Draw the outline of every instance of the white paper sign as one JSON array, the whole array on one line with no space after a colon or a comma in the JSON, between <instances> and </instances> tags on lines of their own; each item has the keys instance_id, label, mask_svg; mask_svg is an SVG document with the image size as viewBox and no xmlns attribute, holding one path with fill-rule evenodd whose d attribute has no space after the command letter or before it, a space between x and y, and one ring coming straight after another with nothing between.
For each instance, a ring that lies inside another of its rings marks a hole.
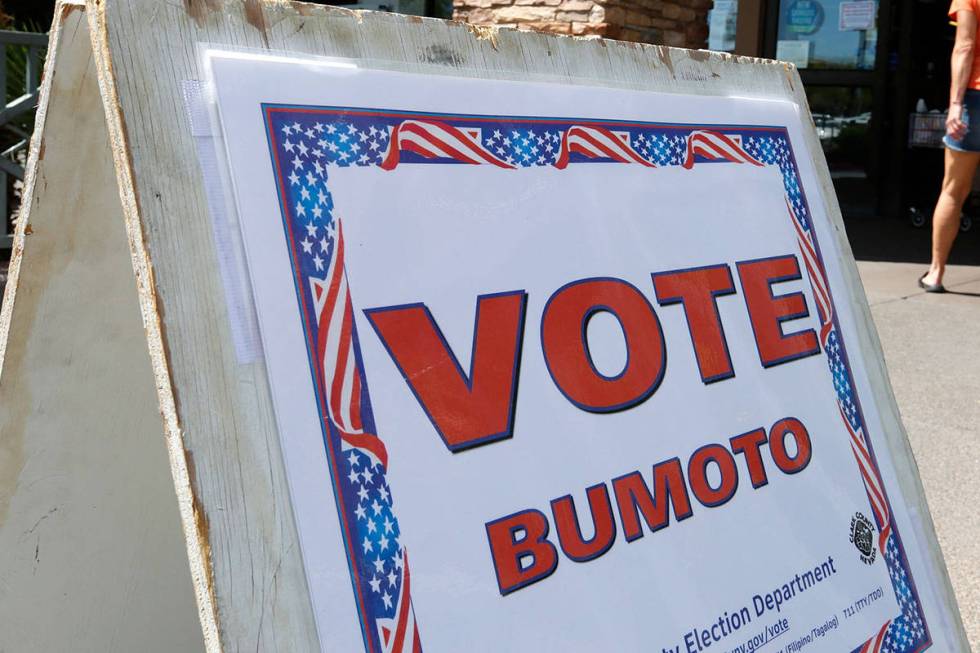
<instances>
[{"instance_id":1,"label":"white paper sign","mask_svg":"<svg viewBox=\"0 0 980 653\"><path fill-rule=\"evenodd\" d=\"M874 28L875 21L877 10L877 5L875 0L860 0L856 1L844 1L839 4L839 31L869 30Z\"/></svg>"},{"instance_id":2,"label":"white paper sign","mask_svg":"<svg viewBox=\"0 0 980 653\"><path fill-rule=\"evenodd\" d=\"M792 104L380 72L354 66L212 53L211 62L295 511L323 649L340 651L715 651L884 650L912 653L930 642L931 584L915 585L927 568L914 538L898 539L907 516L874 444L880 425L858 361L847 357L855 319L833 296L843 292L837 252L805 147L797 107Z\"/></svg>"},{"instance_id":3,"label":"white paper sign","mask_svg":"<svg viewBox=\"0 0 980 653\"><path fill-rule=\"evenodd\" d=\"M793 63L798 68L803 69L808 68L811 42L807 40L779 40L777 44L776 59Z\"/></svg>"},{"instance_id":4,"label":"white paper sign","mask_svg":"<svg viewBox=\"0 0 980 653\"><path fill-rule=\"evenodd\" d=\"M709 29L708 44L709 49L719 51L731 51L735 49L738 5L737 0L716 0L708 16Z\"/></svg>"}]
</instances>

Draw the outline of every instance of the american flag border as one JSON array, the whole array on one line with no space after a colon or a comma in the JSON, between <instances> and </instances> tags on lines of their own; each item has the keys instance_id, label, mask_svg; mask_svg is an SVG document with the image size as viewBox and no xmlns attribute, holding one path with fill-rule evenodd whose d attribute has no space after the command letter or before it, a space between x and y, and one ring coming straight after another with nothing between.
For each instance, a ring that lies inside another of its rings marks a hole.
<instances>
[{"instance_id":1,"label":"american flag border","mask_svg":"<svg viewBox=\"0 0 980 653\"><path fill-rule=\"evenodd\" d=\"M801 250L823 325L820 341L831 366L827 339L835 334L846 383L853 389L854 380L829 283L825 276L820 245L809 218L811 214L787 128L776 126L712 124L708 125L611 120L475 115L262 103L261 107L277 184L277 192L307 344L308 359L319 406L322 435L355 594L366 651L389 651L379 630L374 627L365 604L366 578L360 578L359 569L367 569L366 555L360 554L350 534L358 524L345 504L338 463L342 447L342 435L330 418L322 366L317 363L315 352L316 315L309 294L303 291L302 257L294 229L303 225L292 205L293 196L280 155L283 150L282 127L290 120L319 121L331 116L326 125L350 127L356 119L380 120L391 137L383 157L359 163L393 170L400 164L489 164L507 168L529 167L527 159L507 162L492 152L482 137L465 131L477 124L530 130L544 125L562 128L561 148L549 164L560 170L574 163L640 163L653 168L671 164L691 168L697 163L724 162L779 165L787 195L787 206L799 236ZM864 443L873 482L863 475L870 502L881 536L879 541L901 612L887 623L852 653L921 653L933 643L890 502L880 479L874 448L863 428L866 423L857 389L852 393L857 433L841 406L860 468L863 459L854 443ZM630 134L642 130L683 140L684 150L666 162L658 161L636 150ZM788 156L782 163L757 161L742 144L754 137L767 137L787 148ZM425 135L427 124L439 131L433 148L420 138L402 141L396 137L401 124L406 132ZM365 430L374 431L366 379L362 379ZM922 625L917 637L902 636L903 618ZM352 337L358 376L364 377L355 325ZM358 165L327 160L320 178L325 189L329 165ZM421 651L418 629L404 650ZM790 200L791 188L798 189L798 211ZM878 492L884 513L876 507L874 490ZM903 602L900 586L904 582L909 597ZM408 586L407 553L404 571L404 586ZM828 307L821 306L818 293L825 295ZM569 134L578 138L570 146ZM331 256L337 249L331 242ZM332 216L329 224L339 224Z\"/></svg>"}]
</instances>

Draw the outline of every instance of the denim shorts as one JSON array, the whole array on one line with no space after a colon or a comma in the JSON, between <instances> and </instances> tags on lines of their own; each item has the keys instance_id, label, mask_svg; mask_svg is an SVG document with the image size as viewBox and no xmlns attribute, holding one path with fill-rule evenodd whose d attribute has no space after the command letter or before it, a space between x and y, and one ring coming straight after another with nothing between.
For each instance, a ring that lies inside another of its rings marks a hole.
<instances>
[{"instance_id":1,"label":"denim shorts","mask_svg":"<svg viewBox=\"0 0 980 653\"><path fill-rule=\"evenodd\" d=\"M943 143L947 148L958 151L973 152L980 152L980 90L967 89L963 101L963 121L967 126L967 131L963 138L958 140L953 140L948 134L944 136Z\"/></svg>"}]
</instances>

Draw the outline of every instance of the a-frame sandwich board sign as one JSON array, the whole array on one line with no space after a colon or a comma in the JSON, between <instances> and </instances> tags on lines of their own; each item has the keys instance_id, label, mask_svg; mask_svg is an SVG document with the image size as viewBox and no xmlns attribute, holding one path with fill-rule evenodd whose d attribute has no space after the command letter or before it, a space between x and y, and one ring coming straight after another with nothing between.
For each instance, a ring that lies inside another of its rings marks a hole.
<instances>
[{"instance_id":1,"label":"a-frame sandwich board sign","mask_svg":"<svg viewBox=\"0 0 980 653\"><path fill-rule=\"evenodd\" d=\"M0 646L5 650L260 650L264 651L655 650L967 651L966 640L798 74L790 65L710 53L560 37L284 2L106 0L58 4L0 331Z\"/></svg>"}]
</instances>

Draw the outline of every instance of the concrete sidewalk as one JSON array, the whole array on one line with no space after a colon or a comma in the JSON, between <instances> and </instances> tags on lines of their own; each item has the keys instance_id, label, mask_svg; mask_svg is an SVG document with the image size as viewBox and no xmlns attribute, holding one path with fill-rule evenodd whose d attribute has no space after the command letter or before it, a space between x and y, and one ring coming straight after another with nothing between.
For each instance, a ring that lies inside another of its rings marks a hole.
<instances>
[{"instance_id":1,"label":"concrete sidewalk","mask_svg":"<svg viewBox=\"0 0 980 653\"><path fill-rule=\"evenodd\" d=\"M915 283L928 266L917 263L858 262L858 265L883 347L894 391L910 438L972 649L980 652L980 498L980 266L958 266L949 268L944 284L950 292L942 295L924 294Z\"/></svg>"}]
</instances>

